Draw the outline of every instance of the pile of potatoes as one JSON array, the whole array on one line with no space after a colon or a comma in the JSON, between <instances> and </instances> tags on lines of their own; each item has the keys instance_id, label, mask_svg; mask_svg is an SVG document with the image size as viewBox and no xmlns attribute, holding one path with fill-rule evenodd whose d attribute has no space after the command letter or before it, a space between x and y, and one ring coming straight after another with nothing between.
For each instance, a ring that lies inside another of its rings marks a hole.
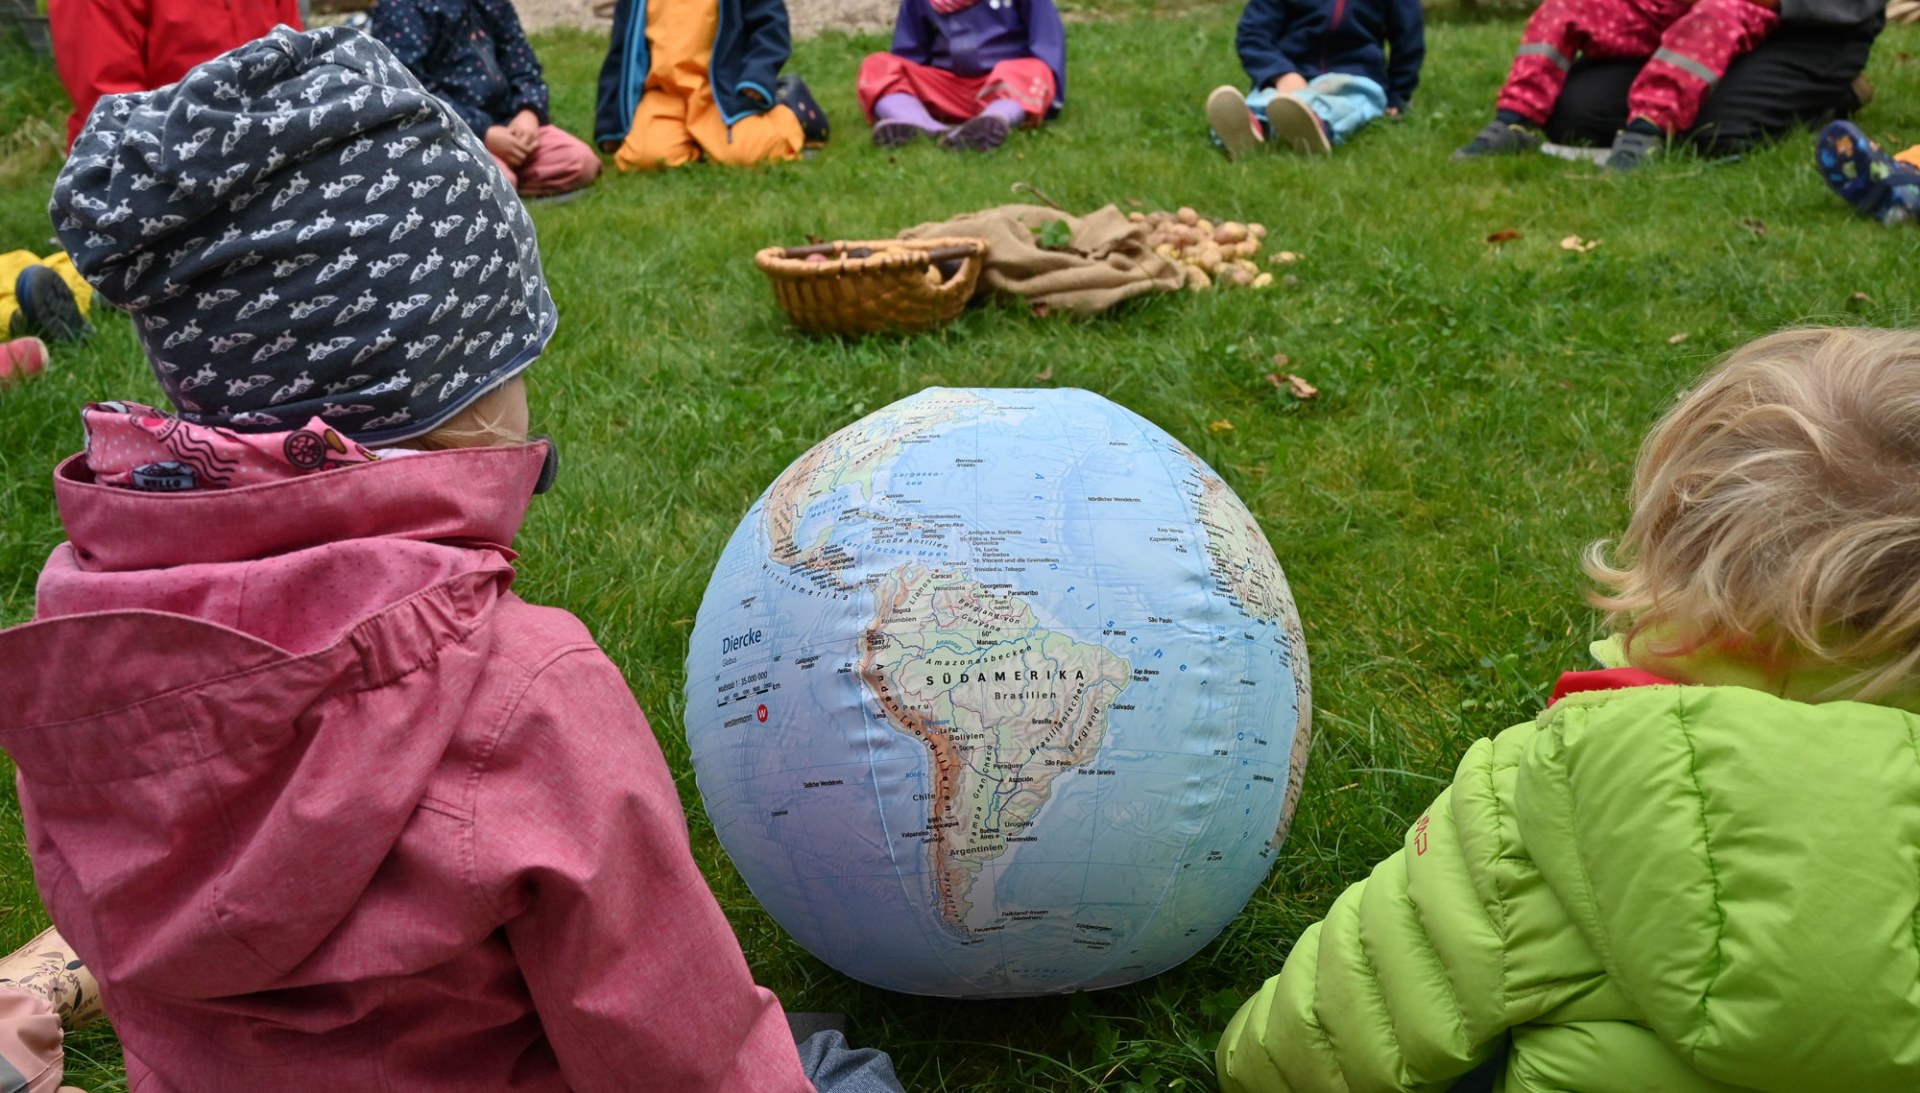
<instances>
[{"instance_id":1,"label":"pile of potatoes","mask_svg":"<svg viewBox=\"0 0 1920 1093\"><path fill-rule=\"evenodd\" d=\"M1273 274L1259 270L1254 261L1268 232L1261 223L1216 222L1202 217L1190 206L1173 211L1129 212L1130 221L1148 226L1149 241L1157 255L1185 266L1186 287L1199 292L1218 284L1266 288L1274 282Z\"/></svg>"}]
</instances>

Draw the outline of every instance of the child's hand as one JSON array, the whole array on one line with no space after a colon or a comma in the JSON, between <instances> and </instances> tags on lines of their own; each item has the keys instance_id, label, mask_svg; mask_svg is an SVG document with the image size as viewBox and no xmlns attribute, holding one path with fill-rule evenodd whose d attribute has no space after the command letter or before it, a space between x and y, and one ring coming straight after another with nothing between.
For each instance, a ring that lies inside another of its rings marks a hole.
<instances>
[{"instance_id":1,"label":"child's hand","mask_svg":"<svg viewBox=\"0 0 1920 1093\"><path fill-rule=\"evenodd\" d=\"M510 120L507 127L510 131L520 136L529 155L537 148L540 142L540 122L538 116L531 110L523 109Z\"/></svg>"},{"instance_id":2,"label":"child's hand","mask_svg":"<svg viewBox=\"0 0 1920 1093\"><path fill-rule=\"evenodd\" d=\"M533 152L533 143L523 134L507 126L495 125L488 128L482 139L488 151L498 157L510 167L520 167Z\"/></svg>"},{"instance_id":3,"label":"child's hand","mask_svg":"<svg viewBox=\"0 0 1920 1093\"><path fill-rule=\"evenodd\" d=\"M1306 89L1309 81L1297 72L1290 72L1276 79L1274 86L1277 91L1283 93L1289 93Z\"/></svg>"},{"instance_id":4,"label":"child's hand","mask_svg":"<svg viewBox=\"0 0 1920 1093\"><path fill-rule=\"evenodd\" d=\"M1388 106L1385 110L1385 115L1389 118L1395 120L1399 120L1403 114L1402 108L1395 106Z\"/></svg>"}]
</instances>

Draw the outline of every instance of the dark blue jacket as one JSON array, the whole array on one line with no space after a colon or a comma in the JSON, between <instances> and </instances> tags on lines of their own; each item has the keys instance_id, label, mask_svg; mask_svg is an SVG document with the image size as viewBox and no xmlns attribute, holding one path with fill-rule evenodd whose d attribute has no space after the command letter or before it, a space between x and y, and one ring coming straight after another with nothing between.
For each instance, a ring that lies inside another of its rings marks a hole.
<instances>
[{"instance_id":1,"label":"dark blue jacket","mask_svg":"<svg viewBox=\"0 0 1920 1093\"><path fill-rule=\"evenodd\" d=\"M787 12L783 0L691 0L718 4L718 24L707 76L724 122L730 126L743 117L767 111L773 104L775 82L790 53L791 42ZM601 70L595 120L595 140L606 150L619 144L628 133L650 70L650 51L646 36L646 0L617 0L609 52ZM757 101L746 93L755 90L762 97ZM689 0L656 0L667 3L681 3Z\"/></svg>"},{"instance_id":2,"label":"dark blue jacket","mask_svg":"<svg viewBox=\"0 0 1920 1093\"><path fill-rule=\"evenodd\" d=\"M548 88L510 0L380 0L372 14L370 32L393 52L429 90L446 102L482 138L489 126L506 124L523 109L534 111L543 125L550 122Z\"/></svg>"},{"instance_id":3,"label":"dark blue jacket","mask_svg":"<svg viewBox=\"0 0 1920 1093\"><path fill-rule=\"evenodd\" d=\"M1405 108L1417 86L1424 53L1424 20L1420 0L1249 0L1237 27L1236 48L1254 89L1264 88L1288 73L1297 72L1307 79L1330 72L1366 76L1383 86L1389 107Z\"/></svg>"}]
</instances>

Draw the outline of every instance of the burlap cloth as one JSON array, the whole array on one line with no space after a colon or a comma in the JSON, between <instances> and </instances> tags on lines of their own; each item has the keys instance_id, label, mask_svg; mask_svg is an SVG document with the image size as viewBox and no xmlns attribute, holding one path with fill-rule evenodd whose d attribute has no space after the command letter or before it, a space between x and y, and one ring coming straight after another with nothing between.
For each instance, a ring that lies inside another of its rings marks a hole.
<instances>
[{"instance_id":1,"label":"burlap cloth","mask_svg":"<svg viewBox=\"0 0 1920 1093\"><path fill-rule=\"evenodd\" d=\"M953 236L985 238L990 245L976 292L993 291L1020 297L1034 304L1093 314L1138 295L1181 289L1185 276L1183 266L1152 253L1145 224L1132 223L1112 204L1086 216L1075 217L1042 205L1004 205L937 223L922 224L899 233L902 240ZM1064 219L1072 232L1070 246L1063 250L1043 249L1034 229Z\"/></svg>"}]
</instances>

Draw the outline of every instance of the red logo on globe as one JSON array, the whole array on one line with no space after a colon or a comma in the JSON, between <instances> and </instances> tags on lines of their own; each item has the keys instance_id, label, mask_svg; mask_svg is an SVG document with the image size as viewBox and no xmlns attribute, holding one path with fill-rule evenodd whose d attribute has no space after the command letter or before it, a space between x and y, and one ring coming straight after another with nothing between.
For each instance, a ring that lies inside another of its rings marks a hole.
<instances>
[{"instance_id":1,"label":"red logo on globe","mask_svg":"<svg viewBox=\"0 0 1920 1093\"><path fill-rule=\"evenodd\" d=\"M769 715L769 711L766 705L762 704L758 706L756 713L757 719L761 724L767 722Z\"/></svg>"}]
</instances>

